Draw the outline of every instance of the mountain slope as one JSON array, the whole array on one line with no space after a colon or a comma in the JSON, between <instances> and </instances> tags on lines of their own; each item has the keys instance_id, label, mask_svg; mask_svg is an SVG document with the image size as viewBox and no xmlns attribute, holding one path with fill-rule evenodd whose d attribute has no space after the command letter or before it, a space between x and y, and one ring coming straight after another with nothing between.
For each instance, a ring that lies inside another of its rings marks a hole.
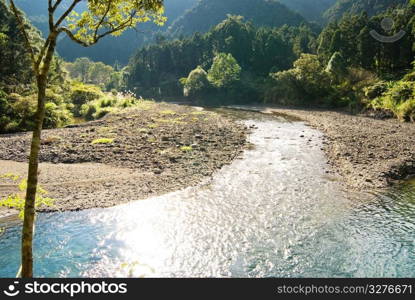
<instances>
[{"instance_id":1,"label":"mountain slope","mask_svg":"<svg viewBox=\"0 0 415 300\"><path fill-rule=\"evenodd\" d=\"M338 0L332 7L325 12L324 17L329 21L340 19L344 14L348 13L355 14L359 14L362 12L366 12L370 16L375 15L390 8L396 7L396 6L408 3L408 0Z\"/></svg>"},{"instance_id":2,"label":"mountain slope","mask_svg":"<svg viewBox=\"0 0 415 300\"><path fill-rule=\"evenodd\" d=\"M25 47L24 38L19 29L19 27L15 17L3 1L0 1L0 97L2 90L3 84L8 85L28 84L28 83L32 82L33 74L30 57ZM36 46L40 47L42 40L39 31L28 22L26 25L26 30L34 42ZM4 113L0 102L0 128L2 124L1 120Z\"/></svg>"},{"instance_id":3,"label":"mountain slope","mask_svg":"<svg viewBox=\"0 0 415 300\"><path fill-rule=\"evenodd\" d=\"M285 24L292 25L298 25L305 21L302 16L288 9L286 6L275 0L201 0L194 8L186 13L171 26L170 31L173 35L188 35L197 32L206 32L212 27L224 20L228 14L245 16L245 20L251 21L255 24L264 26L277 27L281 26Z\"/></svg>"},{"instance_id":4,"label":"mountain slope","mask_svg":"<svg viewBox=\"0 0 415 300\"><path fill-rule=\"evenodd\" d=\"M320 23L324 23L323 18L323 13L332 6L336 3L336 0L280 0L278 1L285 5L290 9L299 13L309 21L314 21Z\"/></svg>"},{"instance_id":5,"label":"mountain slope","mask_svg":"<svg viewBox=\"0 0 415 300\"><path fill-rule=\"evenodd\" d=\"M197 0L165 0L165 9L168 20L165 26L161 27L155 25L151 23L139 24L136 30L128 30L121 36L116 38L110 37L103 39L100 43L89 48L85 48L72 42L69 38L64 38L58 45L58 53L66 60L72 61L79 57L88 57L95 61L101 61L109 64L113 64L117 61L123 64L127 63L132 53L139 47L143 46L146 42L151 41L157 32L167 30L169 24L182 15L196 4ZM46 18L47 8L47 0L17 0L16 3L28 16L32 23L46 35L48 31L47 16ZM61 5L57 15L61 14L70 1L64 0ZM78 13L86 8L86 4L81 2L77 8Z\"/></svg>"}]
</instances>

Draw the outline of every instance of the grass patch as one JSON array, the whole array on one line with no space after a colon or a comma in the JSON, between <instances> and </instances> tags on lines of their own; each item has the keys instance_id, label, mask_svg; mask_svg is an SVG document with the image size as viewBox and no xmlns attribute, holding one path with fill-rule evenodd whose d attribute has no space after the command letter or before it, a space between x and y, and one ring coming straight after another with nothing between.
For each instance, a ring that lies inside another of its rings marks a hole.
<instances>
[{"instance_id":1,"label":"grass patch","mask_svg":"<svg viewBox=\"0 0 415 300\"><path fill-rule=\"evenodd\" d=\"M176 115L176 112L175 112L171 110L163 110L165 111L161 111L160 114L165 115Z\"/></svg>"},{"instance_id":2,"label":"grass patch","mask_svg":"<svg viewBox=\"0 0 415 300\"><path fill-rule=\"evenodd\" d=\"M149 131L149 130L145 128L142 128L138 129L138 132L141 133L148 133Z\"/></svg>"},{"instance_id":3,"label":"grass patch","mask_svg":"<svg viewBox=\"0 0 415 300\"><path fill-rule=\"evenodd\" d=\"M193 115L203 115L208 114L206 112L202 111L197 111L195 112L190 113Z\"/></svg>"},{"instance_id":4,"label":"grass patch","mask_svg":"<svg viewBox=\"0 0 415 300\"><path fill-rule=\"evenodd\" d=\"M113 134L113 131L116 129L112 127L102 127L100 128L99 128L97 132L102 135L111 134Z\"/></svg>"},{"instance_id":5,"label":"grass patch","mask_svg":"<svg viewBox=\"0 0 415 300\"><path fill-rule=\"evenodd\" d=\"M180 147L180 150L184 152L189 152L193 151L193 147L191 146L184 146Z\"/></svg>"},{"instance_id":6,"label":"grass patch","mask_svg":"<svg viewBox=\"0 0 415 300\"><path fill-rule=\"evenodd\" d=\"M110 138L99 138L101 139L96 139L91 142L92 145L101 144L110 144L114 143L114 139Z\"/></svg>"},{"instance_id":7,"label":"grass patch","mask_svg":"<svg viewBox=\"0 0 415 300\"><path fill-rule=\"evenodd\" d=\"M0 178L10 179L11 180L16 181L21 177L18 175L10 173L5 173L7 174L0 174Z\"/></svg>"}]
</instances>

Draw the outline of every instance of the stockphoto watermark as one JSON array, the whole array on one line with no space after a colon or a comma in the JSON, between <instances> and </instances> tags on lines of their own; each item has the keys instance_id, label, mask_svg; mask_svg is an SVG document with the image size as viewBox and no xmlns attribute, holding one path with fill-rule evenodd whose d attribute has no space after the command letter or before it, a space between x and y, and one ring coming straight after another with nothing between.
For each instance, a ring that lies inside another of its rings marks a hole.
<instances>
[{"instance_id":1,"label":"stockphoto watermark","mask_svg":"<svg viewBox=\"0 0 415 300\"><path fill-rule=\"evenodd\" d=\"M385 43L394 43L400 40L406 35L405 31L401 29L397 33L393 34L392 33L395 24L393 18L389 17L385 17L381 22L381 26L385 33L389 33L392 35L386 35L378 33L376 30L372 30L371 29L370 34L372 37L380 42ZM398 15L403 13L399 11L398 11Z\"/></svg>"},{"instance_id":2,"label":"stockphoto watermark","mask_svg":"<svg viewBox=\"0 0 415 300\"><path fill-rule=\"evenodd\" d=\"M8 297L15 297L19 295L65 295L71 297L75 297L76 295L111 294L125 294L128 292L127 283L108 283L104 281L96 282L92 283L83 281L77 282L41 282L34 280L36 281L26 282L13 281L9 283L3 291L3 294L0 298L4 295Z\"/></svg>"}]
</instances>

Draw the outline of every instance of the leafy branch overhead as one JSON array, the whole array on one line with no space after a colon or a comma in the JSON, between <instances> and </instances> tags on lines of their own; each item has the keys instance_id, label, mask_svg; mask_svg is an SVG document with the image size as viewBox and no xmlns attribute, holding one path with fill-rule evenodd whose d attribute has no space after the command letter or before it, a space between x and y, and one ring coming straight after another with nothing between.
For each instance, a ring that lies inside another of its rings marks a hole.
<instances>
[{"instance_id":1,"label":"leafy branch overhead","mask_svg":"<svg viewBox=\"0 0 415 300\"><path fill-rule=\"evenodd\" d=\"M67 20L68 26L59 28L57 32L65 32L72 39L76 42L86 46L92 45L98 42L103 37L108 35L119 36L129 27L135 27L138 23L142 23L152 21L159 25L163 25L167 18L163 16L164 9L162 0L123 1L119 0L90 0L88 3L88 9L80 14L72 10ZM74 0L75 5L82 0Z\"/></svg>"},{"instance_id":2,"label":"leafy branch overhead","mask_svg":"<svg viewBox=\"0 0 415 300\"><path fill-rule=\"evenodd\" d=\"M63 0L48 0L48 13L49 35L44 44L40 49L33 47L31 40L27 32L26 27L25 20L22 13L16 6L13 0L10 0L10 7L17 19L25 40L26 47L30 55L36 74L44 73L41 68L43 61L46 57L49 49L55 49L57 37L61 34L65 34L73 41L83 46L87 47L95 44L104 37L110 35L117 36L123 33L127 28L134 27L139 23L147 22L151 21L159 25L163 25L166 20L164 13L163 0L134 0L130 1L112 0L88 0L87 7L89 8L80 14L74 10L83 0L73 0L66 10L59 16L55 16L58 7L62 4Z\"/></svg>"}]
</instances>

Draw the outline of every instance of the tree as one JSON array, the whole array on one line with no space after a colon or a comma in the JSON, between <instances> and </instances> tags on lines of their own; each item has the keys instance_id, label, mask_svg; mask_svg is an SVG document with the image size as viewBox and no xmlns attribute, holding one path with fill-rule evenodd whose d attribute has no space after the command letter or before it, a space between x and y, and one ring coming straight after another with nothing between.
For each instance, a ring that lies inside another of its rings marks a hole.
<instances>
[{"instance_id":1,"label":"tree","mask_svg":"<svg viewBox=\"0 0 415 300\"><path fill-rule=\"evenodd\" d=\"M326 72L327 72L333 77L336 82L339 82L347 73L347 66L346 62L344 58L340 52L335 52L332 56L326 68Z\"/></svg>"},{"instance_id":2,"label":"tree","mask_svg":"<svg viewBox=\"0 0 415 300\"><path fill-rule=\"evenodd\" d=\"M330 51L331 55L332 53L341 51L342 47L342 42L343 42L340 30L337 30L332 37L331 43L330 46Z\"/></svg>"},{"instance_id":3,"label":"tree","mask_svg":"<svg viewBox=\"0 0 415 300\"><path fill-rule=\"evenodd\" d=\"M241 68L235 58L230 54L220 53L215 56L212 66L208 73L208 78L211 83L215 86L219 88L227 87L240 79Z\"/></svg>"},{"instance_id":4,"label":"tree","mask_svg":"<svg viewBox=\"0 0 415 300\"><path fill-rule=\"evenodd\" d=\"M209 89L210 85L210 84L207 77L207 73L202 67L198 66L196 69L191 72L185 82L184 87L184 94L186 97L189 96L197 96L201 95Z\"/></svg>"},{"instance_id":5,"label":"tree","mask_svg":"<svg viewBox=\"0 0 415 300\"><path fill-rule=\"evenodd\" d=\"M76 59L73 63L68 63L67 66L71 74L72 78L75 78L85 83L89 82L88 81L89 72L90 66L92 62L89 58L85 57L81 57Z\"/></svg>"},{"instance_id":6,"label":"tree","mask_svg":"<svg viewBox=\"0 0 415 300\"><path fill-rule=\"evenodd\" d=\"M48 0L48 21L49 33L42 46L38 49L27 32L25 19L22 13L16 6L13 0L9 0L9 6L19 24L19 28L24 38L26 50L29 54L36 79L37 89L37 107L34 121L35 125L33 131L30 153L27 187L24 212L24 219L22 233L22 263L21 276L27 278L33 277L33 251L32 247L33 239L35 211L35 201L38 184L38 174L39 156L42 128L45 115L46 90L48 82L48 78L58 39L61 34L65 34L73 41L85 47L96 44L103 38L109 35L118 36L128 28L133 27L142 22L152 21L160 25L165 22L163 0L88 0L88 8L80 16L74 10L83 0L71 0L68 4L62 0ZM65 7L61 16L56 17L57 9Z\"/></svg>"}]
</instances>

